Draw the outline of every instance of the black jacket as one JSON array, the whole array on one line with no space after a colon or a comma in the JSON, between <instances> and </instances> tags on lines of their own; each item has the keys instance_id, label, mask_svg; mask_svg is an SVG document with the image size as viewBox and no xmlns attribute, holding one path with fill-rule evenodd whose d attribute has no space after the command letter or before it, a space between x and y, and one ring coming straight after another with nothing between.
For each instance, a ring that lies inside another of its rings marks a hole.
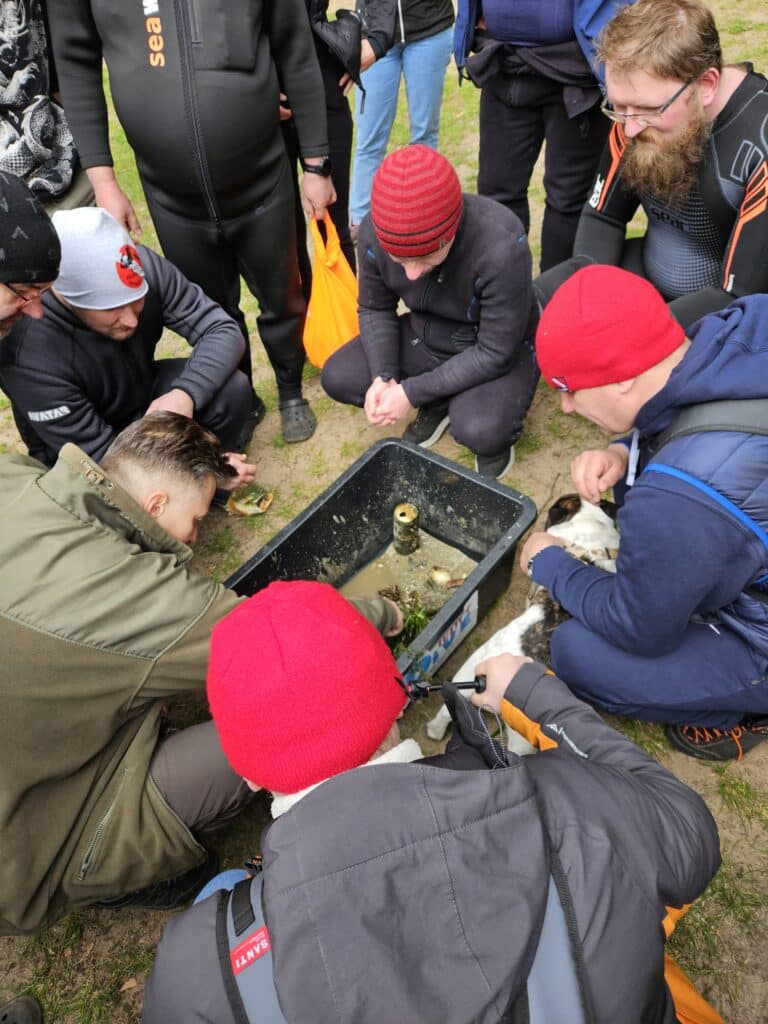
<instances>
[{"instance_id":1,"label":"black jacket","mask_svg":"<svg viewBox=\"0 0 768 1024\"><path fill-rule=\"evenodd\" d=\"M357 0L357 10L362 16L367 27L366 34L378 58L396 43L417 41L429 37L450 27L454 21L454 12L451 0Z\"/></svg>"},{"instance_id":2,"label":"black jacket","mask_svg":"<svg viewBox=\"0 0 768 1024\"><path fill-rule=\"evenodd\" d=\"M465 194L462 218L450 252L443 264L417 281L409 281L402 267L394 262L378 244L369 214L361 223L358 242L360 335L373 377L387 372L399 380L399 332L397 308L401 299L410 310L411 328L440 362L435 369L402 382L410 404L418 407L496 378L508 372L520 345L532 335L535 326L531 282L531 256L525 231L516 215L490 198Z\"/></svg>"},{"instance_id":3,"label":"black jacket","mask_svg":"<svg viewBox=\"0 0 768 1024\"><path fill-rule=\"evenodd\" d=\"M198 211L200 216L237 217L273 192L284 164L284 151L278 116L280 86L288 94L303 156L325 155L328 151L324 92L304 0L228 0L223 7L199 0L180 0L160 6L153 0L60 0L48 5L55 55L65 108L84 167L111 165L102 77L102 58L107 62L114 106L135 155L143 181Z\"/></svg>"},{"instance_id":4,"label":"black jacket","mask_svg":"<svg viewBox=\"0 0 768 1024\"><path fill-rule=\"evenodd\" d=\"M64 443L72 441L98 462L117 433L144 413L153 398L155 349L166 327L184 337L194 349L173 385L189 394L198 410L204 407L239 366L245 342L237 324L172 264L145 247L138 248L149 288L136 332L126 341L115 341L91 331L49 291L42 297L46 315L38 321L23 316L0 347L0 384L11 399L17 424L31 455L50 467Z\"/></svg>"},{"instance_id":5,"label":"black jacket","mask_svg":"<svg viewBox=\"0 0 768 1024\"><path fill-rule=\"evenodd\" d=\"M495 771L441 756L410 764L369 765L337 776L306 795L263 834L264 876L262 903L271 942L273 976L284 1018L292 1024L432 1024L498 1024L498 1020L541 1021L527 1002L533 955L550 941L542 932L550 876L554 879L579 952L583 1013L548 1018L546 1022L586 1019L598 1024L675 1024L675 1012L664 978L664 922L668 905L679 907L698 896L719 866L717 831L704 801L576 698L540 665L524 665L509 685L501 715L542 749ZM144 1024L235 1024L215 943L217 896L213 896L168 923L145 993ZM460 729L467 742L489 749L475 718ZM549 983L561 987L568 964L565 956L550 960ZM251 1024L263 1021L260 1002L245 1011ZM469 706L458 700L459 715L470 715Z\"/></svg>"}]
</instances>

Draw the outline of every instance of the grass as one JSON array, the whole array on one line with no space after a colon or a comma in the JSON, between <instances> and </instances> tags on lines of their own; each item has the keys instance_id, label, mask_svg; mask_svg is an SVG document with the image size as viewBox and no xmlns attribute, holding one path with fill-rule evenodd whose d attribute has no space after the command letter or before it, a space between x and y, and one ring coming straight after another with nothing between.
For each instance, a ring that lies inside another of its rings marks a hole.
<instances>
[{"instance_id":1,"label":"grass","mask_svg":"<svg viewBox=\"0 0 768 1024\"><path fill-rule=\"evenodd\" d=\"M759 910L764 909L768 903L768 897L756 887L758 871L746 872L735 867L728 852L724 850L721 868L702 895L678 924L668 944L668 950L686 972L698 980L708 998L717 991L732 1000L737 998L741 975L739 965L724 953L725 945L724 936L729 926L736 922L740 928L747 929L755 922Z\"/></svg>"},{"instance_id":2,"label":"grass","mask_svg":"<svg viewBox=\"0 0 768 1024\"><path fill-rule=\"evenodd\" d=\"M763 943L756 927L766 922L766 852L758 839L768 827L768 782L746 778L741 766L697 766L695 785L708 797L724 833L749 835L743 843L728 839L722 869L676 930L669 947L684 968L719 1006L734 1007L728 1019L765 1024L766 1014L739 1002L744 975L736 949L749 950L751 929L755 929L754 944ZM147 914L121 915L87 911L71 915L36 938L0 938L0 960L5 966L0 1002L25 988L42 1001L49 1024L136 1024L140 1017L140 999L120 987L148 971L163 918ZM268 420L253 438L258 480L275 493L274 504L266 516L229 520L218 510L204 527L196 562L199 569L222 581L304 507L371 443L356 408L334 406L320 393L316 371L311 367L304 375L322 426L330 420L344 427L329 440L324 434L317 456L284 444ZM542 386L518 449L520 458L506 483L525 493L545 495L552 481L538 482L535 470L542 456L555 451L562 454L563 471L580 446L594 446L594 433L584 423L559 413L556 399ZM466 191L476 191L479 91L466 82L460 89L453 67L447 74L441 120L441 150L453 161ZM722 27L727 60L753 59L758 70L768 69L768 21L763 0L713 0L712 5ZM248 853L258 850L260 832L268 816L265 800L257 800L235 824L216 837L215 845L225 865L238 865ZM113 118L112 137L117 176L133 202L144 228L143 243L158 248L129 147ZM670 753L659 726L617 719L614 724L653 757L666 760ZM276 423L277 396L274 378L257 340L253 349L259 391ZM530 190L534 263L538 262L543 195L539 169ZM202 719L206 710L199 700L174 705L172 717L179 726ZM445 438L437 449L467 467L473 464L472 453ZM409 134L402 96L391 146L406 142ZM242 309L256 339L257 302L243 287ZM184 354L184 343L170 336L163 342L162 355ZM497 623L508 605L505 597L490 614ZM479 629L464 651L484 640ZM637 234L643 230L642 217L630 229ZM7 413L8 401L0 398L0 412Z\"/></svg>"},{"instance_id":3,"label":"grass","mask_svg":"<svg viewBox=\"0 0 768 1024\"><path fill-rule=\"evenodd\" d=\"M733 765L727 763L711 766L716 779L716 790L724 808L733 813L744 822L756 822L768 830L768 795L756 789L738 771Z\"/></svg>"}]
</instances>

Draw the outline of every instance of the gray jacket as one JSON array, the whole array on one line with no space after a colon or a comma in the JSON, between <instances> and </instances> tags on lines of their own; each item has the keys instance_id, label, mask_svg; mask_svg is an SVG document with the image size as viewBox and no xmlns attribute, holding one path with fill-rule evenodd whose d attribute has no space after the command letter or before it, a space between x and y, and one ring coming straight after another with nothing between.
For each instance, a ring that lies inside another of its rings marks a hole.
<instances>
[{"instance_id":1,"label":"gray jacket","mask_svg":"<svg viewBox=\"0 0 768 1024\"><path fill-rule=\"evenodd\" d=\"M538 664L522 667L508 688L502 717L539 744L542 752L493 771L458 771L441 767L441 759L406 765L367 766L338 776L306 796L263 835L263 909L270 936L274 979L282 1012L289 1024L389 1024L494 1024L529 1019L525 988L541 938L551 877L555 881L579 966L583 1018L598 1023L673 1024L676 1015L664 979L663 921L669 906L679 907L697 898L719 866L718 831L702 800L602 719ZM232 1024L236 1020L228 1000L215 944L217 895L169 922L145 994L144 1024ZM469 706L458 701L461 732L472 740ZM247 1007L251 1024L262 1021L258 1007Z\"/></svg>"},{"instance_id":2,"label":"gray jacket","mask_svg":"<svg viewBox=\"0 0 768 1024\"><path fill-rule=\"evenodd\" d=\"M52 466L62 445L71 441L97 461L102 458L117 433L143 415L155 395L155 350L166 328L182 336L193 349L171 386L183 390L192 398L196 410L204 409L236 370L244 350L244 339L236 322L170 262L143 246L137 246L149 289L133 336L118 341L93 332L50 292L44 295L45 316L37 321L24 316L0 347L0 383L12 402L17 425L31 455L46 465Z\"/></svg>"}]
</instances>

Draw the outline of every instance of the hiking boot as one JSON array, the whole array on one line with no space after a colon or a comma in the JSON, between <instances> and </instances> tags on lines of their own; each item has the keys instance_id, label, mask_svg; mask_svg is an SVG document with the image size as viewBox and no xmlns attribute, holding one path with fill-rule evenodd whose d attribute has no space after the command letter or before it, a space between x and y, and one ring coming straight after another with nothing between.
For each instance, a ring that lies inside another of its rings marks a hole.
<instances>
[{"instance_id":1,"label":"hiking boot","mask_svg":"<svg viewBox=\"0 0 768 1024\"><path fill-rule=\"evenodd\" d=\"M280 404L280 410L283 440L287 443L295 443L307 440L314 434L317 424L316 418L307 400L302 398L293 398Z\"/></svg>"},{"instance_id":2,"label":"hiking boot","mask_svg":"<svg viewBox=\"0 0 768 1024\"><path fill-rule=\"evenodd\" d=\"M403 439L424 448L429 448L437 442L449 424L448 403L433 403L419 408L416 418L407 426L403 434Z\"/></svg>"},{"instance_id":3,"label":"hiking boot","mask_svg":"<svg viewBox=\"0 0 768 1024\"><path fill-rule=\"evenodd\" d=\"M255 428L261 423L266 413L266 407L263 401L257 393L253 390L251 409L246 418L241 428L236 441L236 451L241 452L245 452L250 444Z\"/></svg>"},{"instance_id":4,"label":"hiking boot","mask_svg":"<svg viewBox=\"0 0 768 1024\"><path fill-rule=\"evenodd\" d=\"M93 905L105 909L121 909L125 908L159 910L158 911L174 909L192 900L206 883L217 874L219 867L219 858L214 852L208 852L206 860L201 864L176 877L124 895L99 901Z\"/></svg>"},{"instance_id":5,"label":"hiking boot","mask_svg":"<svg viewBox=\"0 0 768 1024\"><path fill-rule=\"evenodd\" d=\"M40 1006L32 996L23 995L0 1007L0 1024L42 1024L42 1012Z\"/></svg>"},{"instance_id":6,"label":"hiking boot","mask_svg":"<svg viewBox=\"0 0 768 1024\"><path fill-rule=\"evenodd\" d=\"M489 479L498 479L507 473L514 463L515 459L515 451L514 446L511 446L495 456L489 456L475 455L475 471L480 475Z\"/></svg>"},{"instance_id":7,"label":"hiking boot","mask_svg":"<svg viewBox=\"0 0 768 1024\"><path fill-rule=\"evenodd\" d=\"M716 761L741 760L748 751L768 739L768 717L745 716L739 724L732 729L726 730L684 725L665 725L666 736L674 748L690 756L706 760Z\"/></svg>"}]
</instances>

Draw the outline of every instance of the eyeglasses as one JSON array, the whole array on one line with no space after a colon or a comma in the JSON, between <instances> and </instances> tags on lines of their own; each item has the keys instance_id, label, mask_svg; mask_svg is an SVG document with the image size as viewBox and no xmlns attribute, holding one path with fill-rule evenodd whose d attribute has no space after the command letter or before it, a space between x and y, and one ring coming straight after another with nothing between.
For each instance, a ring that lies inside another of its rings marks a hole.
<instances>
[{"instance_id":1,"label":"eyeglasses","mask_svg":"<svg viewBox=\"0 0 768 1024\"><path fill-rule=\"evenodd\" d=\"M25 286L23 291L9 283L4 282L5 286L18 298L25 304L40 299L44 293L50 289L50 283L37 286L31 285Z\"/></svg>"},{"instance_id":2,"label":"eyeglasses","mask_svg":"<svg viewBox=\"0 0 768 1024\"><path fill-rule=\"evenodd\" d=\"M602 113L613 122L624 124L631 118L639 126L646 127L656 122L696 79L692 77L684 83L666 102L656 108L640 108L637 112L631 113L616 111L606 96L600 108Z\"/></svg>"}]
</instances>

